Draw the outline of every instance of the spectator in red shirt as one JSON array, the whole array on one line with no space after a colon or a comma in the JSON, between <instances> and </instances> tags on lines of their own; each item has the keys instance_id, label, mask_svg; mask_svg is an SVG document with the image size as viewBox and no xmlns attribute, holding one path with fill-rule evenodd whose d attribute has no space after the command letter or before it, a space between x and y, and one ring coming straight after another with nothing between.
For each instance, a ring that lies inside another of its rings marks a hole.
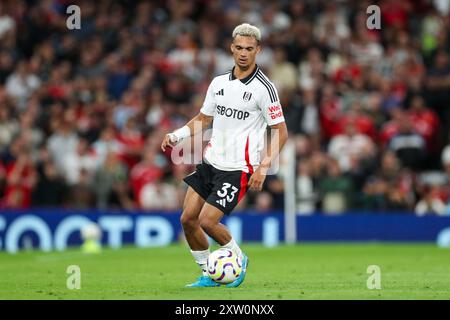
<instances>
[{"instance_id":1,"label":"spectator in red shirt","mask_svg":"<svg viewBox=\"0 0 450 320\"><path fill-rule=\"evenodd\" d=\"M360 78L362 74L362 70L360 65L356 61L352 55L348 54L343 55L343 59L342 64L339 68L337 68L332 76L333 81L338 85L345 83L350 83Z\"/></svg>"},{"instance_id":2,"label":"spectator in red shirt","mask_svg":"<svg viewBox=\"0 0 450 320\"><path fill-rule=\"evenodd\" d=\"M141 193L144 187L148 184L155 183L164 176L164 169L167 163L164 157L158 153L152 148L146 148L143 153L144 155L144 159L132 168L130 176L130 180L134 195L139 207L142 208L143 199Z\"/></svg>"},{"instance_id":3,"label":"spectator in red shirt","mask_svg":"<svg viewBox=\"0 0 450 320\"><path fill-rule=\"evenodd\" d=\"M439 129L440 122L435 112L425 106L425 102L422 96L416 95L412 97L409 109L408 114L413 124L414 128L416 132L423 136L427 143L427 148L430 152L436 150L437 146L436 136Z\"/></svg>"},{"instance_id":4,"label":"spectator in red shirt","mask_svg":"<svg viewBox=\"0 0 450 320\"><path fill-rule=\"evenodd\" d=\"M142 150L145 141L143 136L137 125L134 117L130 117L118 135L117 140L122 146L120 154L121 159L128 165L128 168L132 168L139 160Z\"/></svg>"},{"instance_id":5,"label":"spectator in red shirt","mask_svg":"<svg viewBox=\"0 0 450 320\"><path fill-rule=\"evenodd\" d=\"M323 88L321 97L320 106L320 122L324 139L328 140L332 137L340 132L339 125L339 121L342 115L341 104L339 97L335 93L333 85L329 84Z\"/></svg>"},{"instance_id":6,"label":"spectator in red shirt","mask_svg":"<svg viewBox=\"0 0 450 320\"><path fill-rule=\"evenodd\" d=\"M350 109L345 115L344 113L339 122L339 130L341 134L345 132L345 128L347 128L350 124L354 126L357 133L361 134L366 135L374 141L378 140L377 139L377 134L373 119L367 115L362 112L361 108L361 104L359 100L355 100Z\"/></svg>"},{"instance_id":7,"label":"spectator in red shirt","mask_svg":"<svg viewBox=\"0 0 450 320\"><path fill-rule=\"evenodd\" d=\"M383 22L387 26L396 28L402 30L406 29L407 27L408 14L411 9L411 5L410 5L409 1L386 0L381 3L381 11Z\"/></svg>"},{"instance_id":8,"label":"spectator in red shirt","mask_svg":"<svg viewBox=\"0 0 450 320\"><path fill-rule=\"evenodd\" d=\"M16 208L21 209L30 207L31 202L31 192L36 183L36 177L37 179L35 168L31 158L29 151L21 150L18 155L16 161L11 161L6 167L6 184L5 195L3 201L3 205L8 208Z\"/></svg>"},{"instance_id":9,"label":"spectator in red shirt","mask_svg":"<svg viewBox=\"0 0 450 320\"><path fill-rule=\"evenodd\" d=\"M393 137L399 132L398 125L407 115L405 114L404 110L399 107L397 107L390 110L390 112L391 120L390 120L383 125L380 132L380 141L382 146L385 147L387 144L391 139Z\"/></svg>"}]
</instances>

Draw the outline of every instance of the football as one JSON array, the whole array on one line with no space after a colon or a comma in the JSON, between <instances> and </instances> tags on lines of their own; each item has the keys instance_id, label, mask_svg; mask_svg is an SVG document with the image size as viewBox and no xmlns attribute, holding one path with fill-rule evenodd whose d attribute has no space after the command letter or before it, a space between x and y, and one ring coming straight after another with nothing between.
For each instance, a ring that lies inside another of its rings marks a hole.
<instances>
[{"instance_id":1,"label":"football","mask_svg":"<svg viewBox=\"0 0 450 320\"><path fill-rule=\"evenodd\" d=\"M209 277L214 281L221 284L227 284L232 282L236 280L239 276L242 270L242 263L241 259L233 250L221 248L211 253L208 259L207 264L207 268Z\"/></svg>"}]
</instances>

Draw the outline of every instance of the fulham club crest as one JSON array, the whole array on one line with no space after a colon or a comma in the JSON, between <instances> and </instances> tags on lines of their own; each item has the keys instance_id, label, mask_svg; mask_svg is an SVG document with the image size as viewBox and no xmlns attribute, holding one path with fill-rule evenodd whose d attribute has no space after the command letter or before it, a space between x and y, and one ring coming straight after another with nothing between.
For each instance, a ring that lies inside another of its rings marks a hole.
<instances>
[{"instance_id":1,"label":"fulham club crest","mask_svg":"<svg viewBox=\"0 0 450 320\"><path fill-rule=\"evenodd\" d=\"M249 101L251 99L252 93L248 92L244 92L243 99L245 102Z\"/></svg>"}]
</instances>

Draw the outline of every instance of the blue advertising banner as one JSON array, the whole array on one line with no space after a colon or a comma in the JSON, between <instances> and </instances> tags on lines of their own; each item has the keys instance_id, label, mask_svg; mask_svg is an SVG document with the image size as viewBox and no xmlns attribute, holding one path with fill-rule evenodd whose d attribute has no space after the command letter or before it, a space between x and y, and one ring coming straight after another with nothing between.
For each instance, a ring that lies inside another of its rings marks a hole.
<instances>
[{"instance_id":1,"label":"blue advertising banner","mask_svg":"<svg viewBox=\"0 0 450 320\"><path fill-rule=\"evenodd\" d=\"M126 244L133 244L140 247L165 246L177 241L182 234L179 212L142 212L110 211L106 212L96 211L43 210L11 211L0 211L0 250L14 253L22 248L33 247L46 251L55 250L64 250L69 246L76 246L82 243L79 229L92 222L96 222L103 232L102 243L113 248L119 248ZM297 217L297 241L423 241L434 242L438 237L450 239L450 217L441 217L433 216L417 217L411 214L350 213L338 216L313 215ZM281 212L271 212L267 214L260 214L252 212L240 212L224 219L225 223L239 242L246 241L261 242L268 246L275 245L284 239L284 220Z\"/></svg>"},{"instance_id":2,"label":"blue advertising banner","mask_svg":"<svg viewBox=\"0 0 450 320\"><path fill-rule=\"evenodd\" d=\"M406 242L410 241L415 242L434 242L441 231L450 227L450 217L429 216L417 217L413 213L397 214L381 214L375 213L351 213L338 216L331 216L317 215L305 217L299 217L297 220L297 240L302 241L393 241Z\"/></svg>"}]
</instances>

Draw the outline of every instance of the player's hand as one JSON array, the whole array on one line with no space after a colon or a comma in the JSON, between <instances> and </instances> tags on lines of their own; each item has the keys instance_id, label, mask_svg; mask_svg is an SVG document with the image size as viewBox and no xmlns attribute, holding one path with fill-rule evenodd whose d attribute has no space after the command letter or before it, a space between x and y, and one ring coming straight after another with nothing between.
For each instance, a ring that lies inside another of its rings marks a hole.
<instances>
[{"instance_id":1,"label":"player's hand","mask_svg":"<svg viewBox=\"0 0 450 320\"><path fill-rule=\"evenodd\" d=\"M266 174L262 171L261 167L258 167L258 168L252 175L249 180L248 185L249 189L255 191L261 191L263 186L263 184L266 178Z\"/></svg>"},{"instance_id":2,"label":"player's hand","mask_svg":"<svg viewBox=\"0 0 450 320\"><path fill-rule=\"evenodd\" d=\"M166 151L166 147L173 147L179 142L173 133L170 133L165 135L163 140L161 144L161 148L164 153Z\"/></svg>"}]
</instances>

